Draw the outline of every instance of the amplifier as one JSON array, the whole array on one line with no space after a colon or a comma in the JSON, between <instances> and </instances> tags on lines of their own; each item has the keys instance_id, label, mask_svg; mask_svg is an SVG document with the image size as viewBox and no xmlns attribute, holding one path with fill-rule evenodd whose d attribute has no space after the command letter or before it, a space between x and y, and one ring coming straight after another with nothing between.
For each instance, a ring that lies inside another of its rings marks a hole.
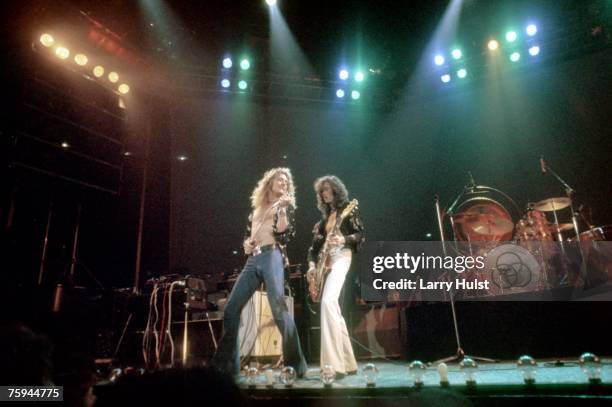
<instances>
[{"instance_id":1,"label":"amplifier","mask_svg":"<svg viewBox=\"0 0 612 407\"><path fill-rule=\"evenodd\" d=\"M282 356L282 335L277 327L273 317L266 292L262 291L256 291L252 297L242 310L239 332L240 355L257 357L262 356ZM285 301L290 314L293 318L294 312L294 302L293 297L285 296Z\"/></svg>"}]
</instances>

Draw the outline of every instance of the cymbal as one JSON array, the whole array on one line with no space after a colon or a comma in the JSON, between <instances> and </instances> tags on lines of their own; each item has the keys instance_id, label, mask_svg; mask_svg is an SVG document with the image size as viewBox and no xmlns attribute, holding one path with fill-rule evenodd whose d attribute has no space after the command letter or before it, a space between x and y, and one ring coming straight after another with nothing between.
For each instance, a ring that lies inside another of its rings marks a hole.
<instances>
[{"instance_id":1,"label":"cymbal","mask_svg":"<svg viewBox=\"0 0 612 407\"><path fill-rule=\"evenodd\" d=\"M544 212L551 211L555 211L563 209L570 206L571 202L569 198L565 197L556 197L554 198L549 198L538 202L534 204L533 209Z\"/></svg>"},{"instance_id":2,"label":"cymbal","mask_svg":"<svg viewBox=\"0 0 612 407\"><path fill-rule=\"evenodd\" d=\"M554 225L554 224L550 226L551 230L555 233L560 232L572 230L574 227L575 226L571 223L562 223L558 225L558 229L556 225Z\"/></svg>"}]
</instances>

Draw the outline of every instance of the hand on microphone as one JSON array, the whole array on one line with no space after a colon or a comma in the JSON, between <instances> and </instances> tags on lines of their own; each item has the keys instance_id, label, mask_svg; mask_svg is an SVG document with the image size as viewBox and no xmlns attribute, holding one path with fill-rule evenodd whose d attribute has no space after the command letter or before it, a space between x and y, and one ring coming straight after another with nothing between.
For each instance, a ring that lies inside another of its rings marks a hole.
<instances>
[{"instance_id":1,"label":"hand on microphone","mask_svg":"<svg viewBox=\"0 0 612 407\"><path fill-rule=\"evenodd\" d=\"M290 195L286 194L282 196L281 196L277 202L278 202L279 207L284 208L288 207L291 203L291 199Z\"/></svg>"}]
</instances>

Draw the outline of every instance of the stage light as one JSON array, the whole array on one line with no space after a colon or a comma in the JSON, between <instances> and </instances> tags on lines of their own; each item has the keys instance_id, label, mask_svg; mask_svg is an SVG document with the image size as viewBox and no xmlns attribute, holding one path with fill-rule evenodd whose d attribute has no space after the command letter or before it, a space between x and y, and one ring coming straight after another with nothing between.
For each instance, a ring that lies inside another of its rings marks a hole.
<instances>
[{"instance_id":1,"label":"stage light","mask_svg":"<svg viewBox=\"0 0 612 407\"><path fill-rule=\"evenodd\" d=\"M244 80L240 80L238 83L238 85L239 89L244 90L246 90L248 86L247 82Z\"/></svg>"},{"instance_id":2,"label":"stage light","mask_svg":"<svg viewBox=\"0 0 612 407\"><path fill-rule=\"evenodd\" d=\"M457 76L460 78L465 78L467 74L467 73L466 69L462 68L457 71Z\"/></svg>"},{"instance_id":3,"label":"stage light","mask_svg":"<svg viewBox=\"0 0 612 407\"><path fill-rule=\"evenodd\" d=\"M52 46L54 42L54 37L47 33L45 33L41 35L40 40L41 44L46 47L50 47Z\"/></svg>"},{"instance_id":4,"label":"stage light","mask_svg":"<svg viewBox=\"0 0 612 407\"><path fill-rule=\"evenodd\" d=\"M449 74L445 74L440 77L442 82L445 83L446 83L450 82L451 78Z\"/></svg>"},{"instance_id":5,"label":"stage light","mask_svg":"<svg viewBox=\"0 0 612 407\"><path fill-rule=\"evenodd\" d=\"M514 42L517 38L517 33L514 31L510 31L506 33L505 37L508 42Z\"/></svg>"},{"instance_id":6,"label":"stage light","mask_svg":"<svg viewBox=\"0 0 612 407\"><path fill-rule=\"evenodd\" d=\"M255 367L250 367L247 371L246 384L247 382L248 387L255 387L256 385L257 378L259 373L257 368Z\"/></svg>"},{"instance_id":7,"label":"stage light","mask_svg":"<svg viewBox=\"0 0 612 407\"><path fill-rule=\"evenodd\" d=\"M321 379L325 387L331 387L335 379L335 371L332 365L325 365L322 370L321 373Z\"/></svg>"},{"instance_id":8,"label":"stage light","mask_svg":"<svg viewBox=\"0 0 612 407\"><path fill-rule=\"evenodd\" d=\"M108 378L109 382L114 383L118 381L123 375L123 370L120 368L116 368L112 370Z\"/></svg>"},{"instance_id":9,"label":"stage light","mask_svg":"<svg viewBox=\"0 0 612 407\"><path fill-rule=\"evenodd\" d=\"M119 80L119 76L116 72L112 71L108 74L108 78L110 82L115 83Z\"/></svg>"},{"instance_id":10,"label":"stage light","mask_svg":"<svg viewBox=\"0 0 612 407\"><path fill-rule=\"evenodd\" d=\"M441 55L436 55L434 58L434 63L438 66L440 66L444 64L445 60L443 56Z\"/></svg>"},{"instance_id":11,"label":"stage light","mask_svg":"<svg viewBox=\"0 0 612 407\"><path fill-rule=\"evenodd\" d=\"M356 100L360 98L360 92L356 90L353 90L351 93L351 98L354 100Z\"/></svg>"},{"instance_id":12,"label":"stage light","mask_svg":"<svg viewBox=\"0 0 612 407\"><path fill-rule=\"evenodd\" d=\"M250 67L250 62L249 60L245 58L246 59L241 60L240 65L241 69L246 70L248 70Z\"/></svg>"},{"instance_id":13,"label":"stage light","mask_svg":"<svg viewBox=\"0 0 612 407\"><path fill-rule=\"evenodd\" d=\"M225 58L224 58L222 63L224 68L229 69L233 66L233 62L231 58L227 57Z\"/></svg>"},{"instance_id":14,"label":"stage light","mask_svg":"<svg viewBox=\"0 0 612 407\"><path fill-rule=\"evenodd\" d=\"M467 385L475 385L476 383L475 375L478 369L478 365L473 359L466 357L461 361L459 366L461 371L464 375Z\"/></svg>"},{"instance_id":15,"label":"stage light","mask_svg":"<svg viewBox=\"0 0 612 407\"><path fill-rule=\"evenodd\" d=\"M364 76L363 72L359 71L357 72L356 72L354 77L356 82L362 82L364 80Z\"/></svg>"},{"instance_id":16,"label":"stage light","mask_svg":"<svg viewBox=\"0 0 612 407\"><path fill-rule=\"evenodd\" d=\"M266 0L266 3L269 5L267 6L272 6L276 5L276 0Z\"/></svg>"},{"instance_id":17,"label":"stage light","mask_svg":"<svg viewBox=\"0 0 612 407\"><path fill-rule=\"evenodd\" d=\"M98 77L98 78L103 76L104 74L104 69L102 66L98 65L99 66L95 66L92 71L94 75L94 76Z\"/></svg>"},{"instance_id":18,"label":"stage light","mask_svg":"<svg viewBox=\"0 0 612 407\"><path fill-rule=\"evenodd\" d=\"M514 52L510 55L510 59L512 62L516 62L520 60L520 53L518 52Z\"/></svg>"},{"instance_id":19,"label":"stage light","mask_svg":"<svg viewBox=\"0 0 612 407\"><path fill-rule=\"evenodd\" d=\"M527 355L522 355L517 361L517 368L522 374L525 384L535 384L535 375L537 371L537 363L532 357Z\"/></svg>"},{"instance_id":20,"label":"stage light","mask_svg":"<svg viewBox=\"0 0 612 407\"><path fill-rule=\"evenodd\" d=\"M288 388L292 387L295 382L297 376L294 368L290 366L286 366L281 370L280 377L281 383L282 383Z\"/></svg>"},{"instance_id":21,"label":"stage light","mask_svg":"<svg viewBox=\"0 0 612 407\"><path fill-rule=\"evenodd\" d=\"M451 54L454 59L460 59L462 56L462 52L461 50L457 48L458 49L454 49Z\"/></svg>"},{"instance_id":22,"label":"stage light","mask_svg":"<svg viewBox=\"0 0 612 407\"><path fill-rule=\"evenodd\" d=\"M133 154L129 151L126 151L122 154L127 157L128 157L132 155Z\"/></svg>"},{"instance_id":23,"label":"stage light","mask_svg":"<svg viewBox=\"0 0 612 407\"><path fill-rule=\"evenodd\" d=\"M348 70L344 69L343 69L339 71L339 77L341 80L345 80L348 79L349 75L349 74Z\"/></svg>"},{"instance_id":24,"label":"stage light","mask_svg":"<svg viewBox=\"0 0 612 407\"><path fill-rule=\"evenodd\" d=\"M601 382L601 362L599 358L592 353L587 352L582 354L579 359L579 363L582 370L586 375L590 383L597 384Z\"/></svg>"},{"instance_id":25,"label":"stage light","mask_svg":"<svg viewBox=\"0 0 612 407\"><path fill-rule=\"evenodd\" d=\"M438 372L440 379L440 386L445 387L449 386L448 373L448 367L445 363L441 362L437 367Z\"/></svg>"},{"instance_id":26,"label":"stage light","mask_svg":"<svg viewBox=\"0 0 612 407\"><path fill-rule=\"evenodd\" d=\"M76 64L82 66L86 65L88 61L88 58L83 54L77 54L74 59Z\"/></svg>"},{"instance_id":27,"label":"stage light","mask_svg":"<svg viewBox=\"0 0 612 407\"><path fill-rule=\"evenodd\" d=\"M58 46L55 51L56 56L63 60L67 59L70 55L70 53L68 49L62 46Z\"/></svg>"},{"instance_id":28,"label":"stage light","mask_svg":"<svg viewBox=\"0 0 612 407\"><path fill-rule=\"evenodd\" d=\"M64 141L61 143L61 147L65 149L70 148L70 144L68 142Z\"/></svg>"},{"instance_id":29,"label":"stage light","mask_svg":"<svg viewBox=\"0 0 612 407\"><path fill-rule=\"evenodd\" d=\"M527 35L532 36L533 36L537 33L537 29L536 25L532 24L531 24L526 27L526 31Z\"/></svg>"},{"instance_id":30,"label":"stage light","mask_svg":"<svg viewBox=\"0 0 612 407\"><path fill-rule=\"evenodd\" d=\"M120 85L119 84L118 91L122 94L127 94L130 90L130 86L124 83Z\"/></svg>"},{"instance_id":31,"label":"stage light","mask_svg":"<svg viewBox=\"0 0 612 407\"><path fill-rule=\"evenodd\" d=\"M187 160L187 156L183 155L179 155L178 157L177 155L177 159L180 161L185 161ZM256 373L257 375L257 372Z\"/></svg>"},{"instance_id":32,"label":"stage light","mask_svg":"<svg viewBox=\"0 0 612 407\"><path fill-rule=\"evenodd\" d=\"M343 98L345 95L345 93L343 89L338 89L336 92L336 96L339 98Z\"/></svg>"},{"instance_id":33,"label":"stage light","mask_svg":"<svg viewBox=\"0 0 612 407\"><path fill-rule=\"evenodd\" d=\"M264 371L264 374L266 382L266 387L271 388L273 388L274 382L274 373L273 369L269 368Z\"/></svg>"},{"instance_id":34,"label":"stage light","mask_svg":"<svg viewBox=\"0 0 612 407\"><path fill-rule=\"evenodd\" d=\"M422 361L416 360L409 364L408 368L410 376L413 382L416 387L420 387L424 384L423 380L426 370L426 366Z\"/></svg>"},{"instance_id":35,"label":"stage light","mask_svg":"<svg viewBox=\"0 0 612 407\"><path fill-rule=\"evenodd\" d=\"M488 42L488 48L493 51L498 49L499 45L498 41L494 39L493 39Z\"/></svg>"},{"instance_id":36,"label":"stage light","mask_svg":"<svg viewBox=\"0 0 612 407\"><path fill-rule=\"evenodd\" d=\"M231 84L230 80L226 79L223 79L221 82L221 86L224 88L229 88Z\"/></svg>"},{"instance_id":37,"label":"stage light","mask_svg":"<svg viewBox=\"0 0 612 407\"><path fill-rule=\"evenodd\" d=\"M363 371L363 373L366 380L366 383L367 387L375 387L376 385L376 381L379 374L379 371L377 367L372 363L368 363L364 366Z\"/></svg>"},{"instance_id":38,"label":"stage light","mask_svg":"<svg viewBox=\"0 0 612 407\"><path fill-rule=\"evenodd\" d=\"M529 54L533 56L535 56L539 54L540 50L539 46L536 45L529 48Z\"/></svg>"}]
</instances>

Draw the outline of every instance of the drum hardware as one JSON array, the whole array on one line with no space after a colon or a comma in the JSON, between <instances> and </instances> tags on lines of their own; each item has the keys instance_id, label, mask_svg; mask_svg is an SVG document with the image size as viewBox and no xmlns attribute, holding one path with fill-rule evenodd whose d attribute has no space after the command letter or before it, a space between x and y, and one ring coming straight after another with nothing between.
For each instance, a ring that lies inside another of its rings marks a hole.
<instances>
[{"instance_id":1,"label":"drum hardware","mask_svg":"<svg viewBox=\"0 0 612 407\"><path fill-rule=\"evenodd\" d=\"M554 169L550 167L543 157L540 157L540 165L542 174L550 173L564 188L567 196L566 198L551 198L539 202L540 206L546 208L550 207L555 220L554 226L558 237L563 258L566 259L566 254L557 216L557 211L566 207L569 207L571 211L572 221L576 237L580 236L580 231L578 225L577 214L574 210L572 197L574 196L575 191L566 181L562 179ZM580 274L585 284L589 285L586 269L586 262L585 255L580 244L579 248L581 260L581 267ZM566 280L568 276L566 261L562 262L565 273Z\"/></svg>"}]
</instances>

